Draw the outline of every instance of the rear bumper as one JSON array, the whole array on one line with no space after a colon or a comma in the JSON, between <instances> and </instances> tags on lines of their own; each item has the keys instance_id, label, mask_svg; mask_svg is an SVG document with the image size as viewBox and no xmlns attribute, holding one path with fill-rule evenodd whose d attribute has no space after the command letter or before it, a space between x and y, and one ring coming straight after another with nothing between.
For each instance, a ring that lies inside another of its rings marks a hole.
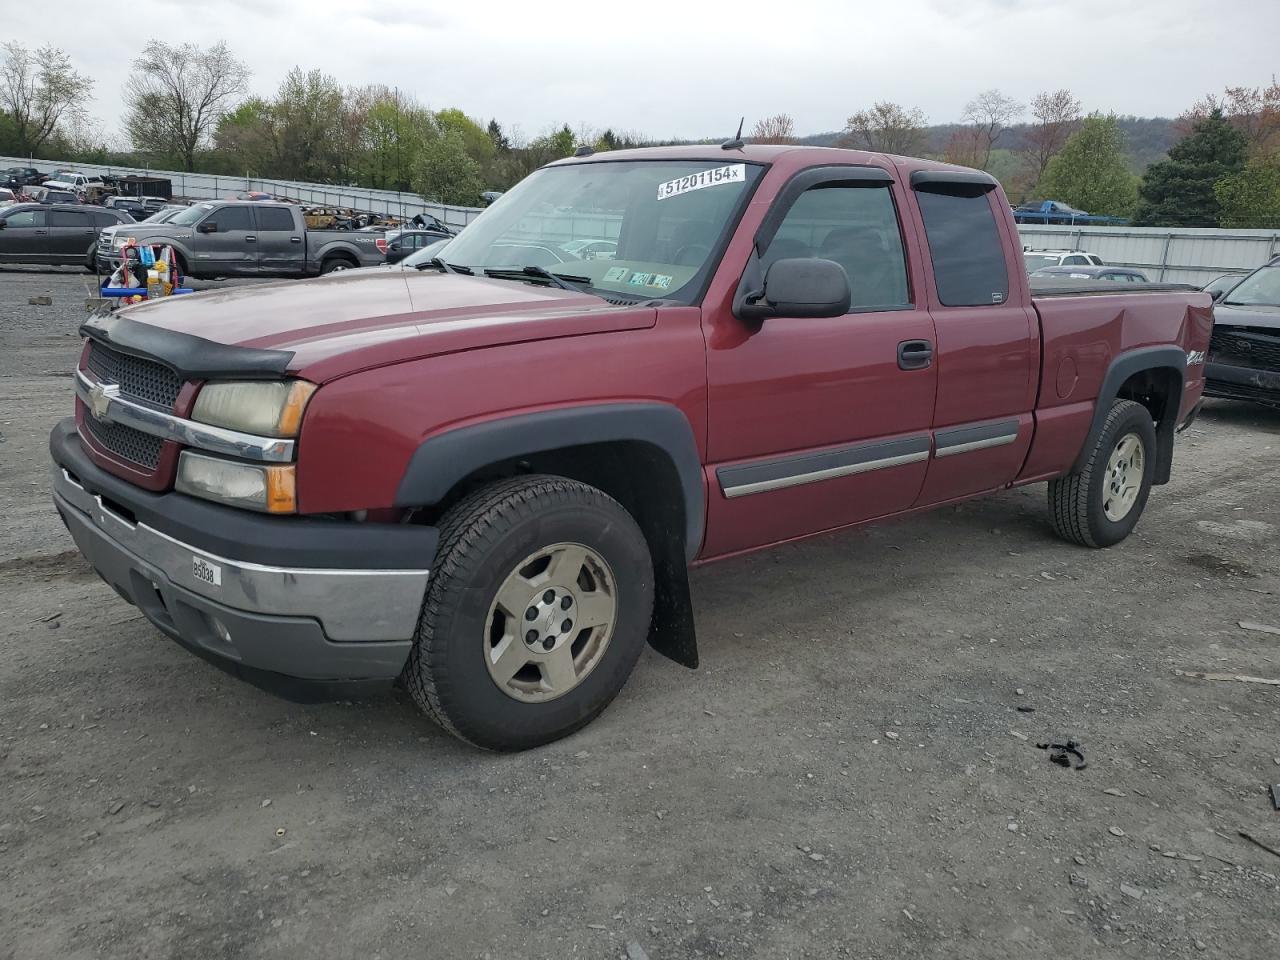
<instances>
[{"instance_id":1,"label":"rear bumper","mask_svg":"<svg viewBox=\"0 0 1280 960\"><path fill-rule=\"evenodd\" d=\"M1205 396L1251 401L1280 407L1280 372L1231 365L1210 361L1205 364Z\"/></svg>"},{"instance_id":2,"label":"rear bumper","mask_svg":"<svg viewBox=\"0 0 1280 960\"><path fill-rule=\"evenodd\" d=\"M435 528L271 518L203 503L179 494L151 494L106 474L85 457L73 424L62 423L52 437L54 503L81 551L103 579L169 637L211 662L255 684L296 699L316 699L388 684L398 676L410 649L438 537ZM416 566L389 565L416 556ZM193 529L212 521L207 536ZM315 549L320 538L327 548Z\"/></svg>"}]
</instances>

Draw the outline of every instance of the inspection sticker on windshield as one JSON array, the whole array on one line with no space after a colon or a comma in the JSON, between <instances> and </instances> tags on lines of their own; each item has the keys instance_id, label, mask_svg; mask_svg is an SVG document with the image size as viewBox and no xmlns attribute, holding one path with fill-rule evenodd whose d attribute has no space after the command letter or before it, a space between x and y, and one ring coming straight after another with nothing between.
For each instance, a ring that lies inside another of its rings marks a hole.
<instances>
[{"instance_id":1,"label":"inspection sticker on windshield","mask_svg":"<svg viewBox=\"0 0 1280 960\"><path fill-rule=\"evenodd\" d=\"M659 184L657 188L657 199L660 201L692 191L723 184L736 182L740 183L745 182L745 164L737 163L706 170Z\"/></svg>"}]
</instances>

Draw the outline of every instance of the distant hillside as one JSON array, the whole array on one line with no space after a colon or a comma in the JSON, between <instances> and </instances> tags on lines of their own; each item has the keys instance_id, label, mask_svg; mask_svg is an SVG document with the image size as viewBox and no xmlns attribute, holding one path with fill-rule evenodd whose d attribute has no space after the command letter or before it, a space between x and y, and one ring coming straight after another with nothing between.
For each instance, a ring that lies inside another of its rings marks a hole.
<instances>
[{"instance_id":1,"label":"distant hillside","mask_svg":"<svg viewBox=\"0 0 1280 960\"><path fill-rule=\"evenodd\" d=\"M1135 173L1140 173L1150 164L1162 158L1178 138L1173 120L1165 118L1144 118L1128 116L1119 118L1120 126L1126 137L1130 166ZM961 124L941 124L928 127L928 154L939 156L944 152L947 141ZM997 143L1000 150L1016 153L1022 145L1022 138L1029 125L1023 124L1010 127ZM838 130L798 138L801 143L823 146L833 146L842 134Z\"/></svg>"}]
</instances>

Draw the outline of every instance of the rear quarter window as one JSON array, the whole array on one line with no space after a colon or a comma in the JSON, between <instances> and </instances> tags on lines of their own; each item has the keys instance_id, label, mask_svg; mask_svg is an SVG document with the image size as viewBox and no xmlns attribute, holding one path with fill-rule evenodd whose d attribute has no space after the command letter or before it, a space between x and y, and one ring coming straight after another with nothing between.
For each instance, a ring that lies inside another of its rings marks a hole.
<instances>
[{"instance_id":1,"label":"rear quarter window","mask_svg":"<svg viewBox=\"0 0 1280 960\"><path fill-rule=\"evenodd\" d=\"M927 191L919 188L916 195L922 216L940 302L947 306L978 306L1004 303L1008 299L1009 281L1003 244L987 192L970 195Z\"/></svg>"}]
</instances>

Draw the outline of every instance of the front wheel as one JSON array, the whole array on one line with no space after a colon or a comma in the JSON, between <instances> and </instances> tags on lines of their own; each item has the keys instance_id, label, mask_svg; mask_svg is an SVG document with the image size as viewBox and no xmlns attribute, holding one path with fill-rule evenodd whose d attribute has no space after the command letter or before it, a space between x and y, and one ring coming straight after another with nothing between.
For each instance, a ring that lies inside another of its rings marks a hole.
<instances>
[{"instance_id":1,"label":"front wheel","mask_svg":"<svg viewBox=\"0 0 1280 960\"><path fill-rule=\"evenodd\" d=\"M1151 488L1155 465L1156 439L1154 425L1149 411L1139 403L1117 399L1112 404L1100 434L1085 466L1080 472L1050 481L1048 493L1052 526L1063 539L1091 547L1107 547L1119 542L1130 534L1144 510Z\"/></svg>"},{"instance_id":2,"label":"front wheel","mask_svg":"<svg viewBox=\"0 0 1280 960\"><path fill-rule=\"evenodd\" d=\"M497 750L521 750L554 741L583 727L603 711L624 685L644 646L653 606L653 567L645 537L627 510L600 490L564 477L530 476L496 482L466 497L447 513L412 652L404 670L405 683L418 706L447 731L477 746Z\"/></svg>"},{"instance_id":3,"label":"front wheel","mask_svg":"<svg viewBox=\"0 0 1280 960\"><path fill-rule=\"evenodd\" d=\"M331 273L349 270L354 268L353 264L346 260L341 258L336 258L325 261L322 265L320 273L326 275Z\"/></svg>"}]
</instances>

